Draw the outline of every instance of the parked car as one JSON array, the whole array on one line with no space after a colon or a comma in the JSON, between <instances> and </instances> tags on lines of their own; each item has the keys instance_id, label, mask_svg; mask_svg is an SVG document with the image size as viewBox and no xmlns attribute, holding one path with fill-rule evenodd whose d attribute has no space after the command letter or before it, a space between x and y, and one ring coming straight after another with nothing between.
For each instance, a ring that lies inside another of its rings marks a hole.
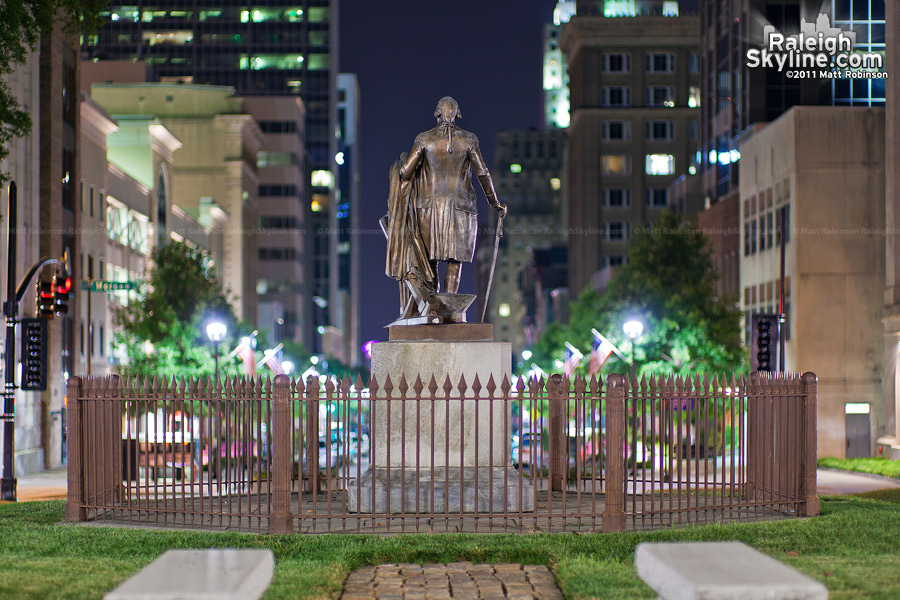
<instances>
[{"instance_id":1,"label":"parked car","mask_svg":"<svg viewBox=\"0 0 900 600\"><path fill-rule=\"evenodd\" d=\"M514 465L521 470L530 470L533 465L539 470L547 466L548 458L545 453L541 448L542 442L541 434L537 432L526 432L521 435L513 446L512 455L512 460Z\"/></svg>"}]
</instances>

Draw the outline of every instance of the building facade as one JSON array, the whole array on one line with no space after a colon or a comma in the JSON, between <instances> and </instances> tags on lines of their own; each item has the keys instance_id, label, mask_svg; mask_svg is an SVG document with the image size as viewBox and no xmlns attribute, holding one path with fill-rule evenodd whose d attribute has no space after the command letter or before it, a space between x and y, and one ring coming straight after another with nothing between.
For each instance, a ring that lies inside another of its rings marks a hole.
<instances>
[{"instance_id":1,"label":"building facade","mask_svg":"<svg viewBox=\"0 0 900 600\"><path fill-rule=\"evenodd\" d=\"M534 342L539 333L534 286L528 285L536 251L546 250L565 243L563 200L563 161L567 133L561 129L500 131L497 138L495 165L492 173L498 195L510 208L504 223L504 234L499 247L486 319L494 324L495 340L511 343L514 358ZM494 240L485 236L478 251L479 271L488 275L494 256Z\"/></svg>"},{"instance_id":2,"label":"building facade","mask_svg":"<svg viewBox=\"0 0 900 600\"><path fill-rule=\"evenodd\" d=\"M306 109L303 159L297 167L307 183L303 187L304 196L274 196L303 201L304 245L294 251L305 271L302 308L296 320L300 338L310 349L320 350L321 340L317 328L333 325L329 312L319 306L330 301L328 274L337 270L332 231L337 210L334 181L337 147L337 85L339 0L273 0L260 6L205 0L188 4L171 0L141 0L129 5L113 3L103 15L108 19L97 34L86 38L83 48L90 59L143 59L162 80L235 87L239 95L300 96Z\"/></svg>"},{"instance_id":3,"label":"building facade","mask_svg":"<svg viewBox=\"0 0 900 600\"><path fill-rule=\"evenodd\" d=\"M699 21L698 17L668 17L660 16L607 17L578 15L564 27L560 43L568 59L570 83L571 123L568 130L567 205L570 297L575 297L594 280L603 279L601 272L624 262L632 230L652 223L669 204L668 186L695 161L698 138L699 83L700 79L698 47Z\"/></svg>"},{"instance_id":4,"label":"building facade","mask_svg":"<svg viewBox=\"0 0 900 600\"><path fill-rule=\"evenodd\" d=\"M740 271L741 307L744 312L745 338L749 343L751 316L757 313L779 313L780 245L785 242L785 368L789 371L812 371L818 375L818 452L820 456L869 456L876 439L888 432L893 407L882 391L885 369L880 331L883 313L884 263L884 110L879 108L794 107L741 145L740 197L741 249ZM787 210L784 231L779 225L779 210ZM867 424L859 426L860 415L867 415Z\"/></svg>"}]
</instances>

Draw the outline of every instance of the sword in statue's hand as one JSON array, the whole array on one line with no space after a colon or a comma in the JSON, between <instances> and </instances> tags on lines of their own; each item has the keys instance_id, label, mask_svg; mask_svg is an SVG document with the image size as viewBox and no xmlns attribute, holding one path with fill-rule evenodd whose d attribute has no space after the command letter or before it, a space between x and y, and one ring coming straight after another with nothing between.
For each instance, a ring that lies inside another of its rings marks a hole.
<instances>
[{"instance_id":1,"label":"sword in statue's hand","mask_svg":"<svg viewBox=\"0 0 900 600\"><path fill-rule=\"evenodd\" d=\"M493 258L490 271L485 297L481 319L481 322L484 322L485 317L488 305L497 258L500 240L503 234L503 222L506 211L499 212L497 228L495 238Z\"/></svg>"}]
</instances>

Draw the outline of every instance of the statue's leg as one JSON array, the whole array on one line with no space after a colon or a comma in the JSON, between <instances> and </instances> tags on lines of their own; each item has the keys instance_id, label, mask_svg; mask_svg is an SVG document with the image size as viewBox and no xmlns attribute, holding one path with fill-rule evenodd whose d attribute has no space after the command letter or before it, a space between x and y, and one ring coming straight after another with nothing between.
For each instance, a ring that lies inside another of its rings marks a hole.
<instances>
[{"instance_id":1,"label":"statue's leg","mask_svg":"<svg viewBox=\"0 0 900 600\"><path fill-rule=\"evenodd\" d=\"M438 260L431 260L429 261L432 274L433 274L432 279L435 285L435 292L438 293L441 291L440 287L440 283L438 277Z\"/></svg>"},{"instance_id":2,"label":"statue's leg","mask_svg":"<svg viewBox=\"0 0 900 600\"><path fill-rule=\"evenodd\" d=\"M448 265L446 271L444 281L444 286L447 293L457 293L460 281L461 271L461 262L457 261L448 261Z\"/></svg>"}]
</instances>

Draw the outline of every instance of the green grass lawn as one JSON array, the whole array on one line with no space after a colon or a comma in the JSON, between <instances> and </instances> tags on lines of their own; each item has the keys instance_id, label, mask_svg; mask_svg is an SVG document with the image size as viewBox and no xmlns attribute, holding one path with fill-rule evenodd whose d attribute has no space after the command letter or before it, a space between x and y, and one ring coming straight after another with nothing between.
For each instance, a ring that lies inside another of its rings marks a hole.
<instances>
[{"instance_id":1,"label":"green grass lawn","mask_svg":"<svg viewBox=\"0 0 900 600\"><path fill-rule=\"evenodd\" d=\"M826 457L818 459L817 463L819 467L866 473L880 475L895 478L900 478L900 460L891 460L882 457L860 458L853 458L847 459L841 458Z\"/></svg>"},{"instance_id":2,"label":"green grass lawn","mask_svg":"<svg viewBox=\"0 0 900 600\"><path fill-rule=\"evenodd\" d=\"M897 533L900 529L900 491L892 490L861 497L839 496L823 497L821 517L736 525L714 525L649 533L484 535L458 534L412 535L388 537L332 535L310 536L272 536L248 534L159 531L62 525L63 503L59 501L0 505L0 598L98 598L168 549L216 547L271 548L276 556L275 578L264 598L337 598L348 571L361 566L389 562L508 562L549 565L567 598L651 599L656 596L635 575L632 556L640 541L684 541L741 540L826 584L833 600L856 598L900 598L900 555L897 551Z\"/></svg>"}]
</instances>

